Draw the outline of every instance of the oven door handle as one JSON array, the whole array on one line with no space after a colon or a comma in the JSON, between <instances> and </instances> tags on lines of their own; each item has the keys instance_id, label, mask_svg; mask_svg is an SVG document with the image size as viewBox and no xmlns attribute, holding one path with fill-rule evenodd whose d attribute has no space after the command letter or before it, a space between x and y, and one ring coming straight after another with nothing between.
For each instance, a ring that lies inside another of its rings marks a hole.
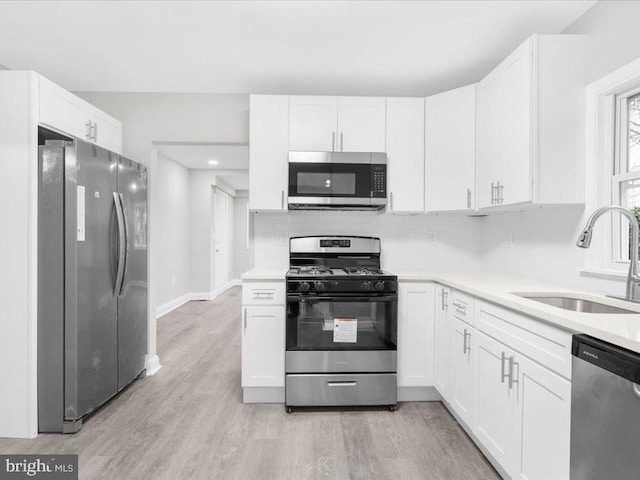
<instances>
[{"instance_id":1,"label":"oven door handle","mask_svg":"<svg viewBox=\"0 0 640 480\"><path fill-rule=\"evenodd\" d=\"M374 296L354 296L350 295L336 296L317 296L295 295L288 295L286 298L287 302L309 302L311 303L321 301L354 301L359 302L363 301L368 302L386 302L397 301L398 297L396 295Z\"/></svg>"}]
</instances>

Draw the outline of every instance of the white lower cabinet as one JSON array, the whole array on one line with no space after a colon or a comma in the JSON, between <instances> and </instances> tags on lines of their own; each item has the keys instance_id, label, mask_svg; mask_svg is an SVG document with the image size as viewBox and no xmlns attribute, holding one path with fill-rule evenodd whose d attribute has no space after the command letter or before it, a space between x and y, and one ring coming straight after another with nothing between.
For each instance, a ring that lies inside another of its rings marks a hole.
<instances>
[{"instance_id":1,"label":"white lower cabinet","mask_svg":"<svg viewBox=\"0 0 640 480\"><path fill-rule=\"evenodd\" d=\"M565 379L523 356L516 354L514 368L518 381L515 399L514 460L512 464L512 478L523 480L569 480L570 458L570 425L571 383Z\"/></svg>"},{"instance_id":2,"label":"white lower cabinet","mask_svg":"<svg viewBox=\"0 0 640 480\"><path fill-rule=\"evenodd\" d=\"M450 291L449 287L437 284L436 286L435 305L435 335L434 358L434 384L436 389L445 400L449 402L450 386L450 331L448 315Z\"/></svg>"},{"instance_id":3,"label":"white lower cabinet","mask_svg":"<svg viewBox=\"0 0 640 480\"><path fill-rule=\"evenodd\" d=\"M251 281L243 283L243 302L241 314L242 344L242 374L243 402L248 403L261 403L284 402L285 370L285 345L286 317L284 301L284 282L262 282Z\"/></svg>"},{"instance_id":4,"label":"white lower cabinet","mask_svg":"<svg viewBox=\"0 0 640 480\"><path fill-rule=\"evenodd\" d=\"M435 285L431 283L408 283L400 282L398 288L398 366L398 387L424 387L433 386L434 310L434 299Z\"/></svg>"},{"instance_id":5,"label":"white lower cabinet","mask_svg":"<svg viewBox=\"0 0 640 480\"><path fill-rule=\"evenodd\" d=\"M478 339L477 367L475 377L476 403L476 423L474 432L480 442L493 457L505 470L509 471L509 465L512 454L513 442L514 395L513 382L509 383L509 359L513 358L514 353L503 345L484 334L479 332Z\"/></svg>"},{"instance_id":6,"label":"white lower cabinet","mask_svg":"<svg viewBox=\"0 0 640 480\"><path fill-rule=\"evenodd\" d=\"M477 334L474 328L462 321L455 319L451 322L450 383L451 387L449 398L450 406L467 425L472 428L475 424L474 413L474 390L473 386L475 359L477 352Z\"/></svg>"}]
</instances>

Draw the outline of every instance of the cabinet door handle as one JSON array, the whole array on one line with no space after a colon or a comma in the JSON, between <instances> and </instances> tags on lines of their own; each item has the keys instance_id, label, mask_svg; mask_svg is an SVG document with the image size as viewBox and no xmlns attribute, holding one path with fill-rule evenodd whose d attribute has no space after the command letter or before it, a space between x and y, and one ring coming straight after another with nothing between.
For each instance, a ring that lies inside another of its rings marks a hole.
<instances>
[{"instance_id":1,"label":"cabinet door handle","mask_svg":"<svg viewBox=\"0 0 640 480\"><path fill-rule=\"evenodd\" d=\"M393 211L393 192L390 192L390 211Z\"/></svg>"},{"instance_id":2,"label":"cabinet door handle","mask_svg":"<svg viewBox=\"0 0 640 480\"><path fill-rule=\"evenodd\" d=\"M94 142L97 142L97 132L98 126L97 122L94 122L93 125L93 134L92 138Z\"/></svg>"},{"instance_id":3,"label":"cabinet door handle","mask_svg":"<svg viewBox=\"0 0 640 480\"><path fill-rule=\"evenodd\" d=\"M468 188L467 191L467 208L470 209L471 209L471 189Z\"/></svg>"},{"instance_id":4,"label":"cabinet door handle","mask_svg":"<svg viewBox=\"0 0 640 480\"><path fill-rule=\"evenodd\" d=\"M504 200L503 195L503 191L504 185L501 185L498 181L498 201L500 205L502 205Z\"/></svg>"},{"instance_id":5,"label":"cabinet door handle","mask_svg":"<svg viewBox=\"0 0 640 480\"><path fill-rule=\"evenodd\" d=\"M86 127L86 131L85 136L87 140L91 140L91 139L92 122L88 121L85 125Z\"/></svg>"},{"instance_id":6,"label":"cabinet door handle","mask_svg":"<svg viewBox=\"0 0 640 480\"><path fill-rule=\"evenodd\" d=\"M463 354L465 354L472 349L471 348L471 347L467 345L467 338L470 338L471 334L469 333L468 332L466 328L465 327L463 334Z\"/></svg>"},{"instance_id":7,"label":"cabinet door handle","mask_svg":"<svg viewBox=\"0 0 640 480\"><path fill-rule=\"evenodd\" d=\"M336 151L335 147L335 143L336 131L332 132L332 146L331 150L334 151Z\"/></svg>"},{"instance_id":8,"label":"cabinet door handle","mask_svg":"<svg viewBox=\"0 0 640 480\"><path fill-rule=\"evenodd\" d=\"M342 153L343 149L343 132L340 132L340 150Z\"/></svg>"},{"instance_id":9,"label":"cabinet door handle","mask_svg":"<svg viewBox=\"0 0 640 480\"><path fill-rule=\"evenodd\" d=\"M512 389L514 384L518 384L519 381L516 377L514 380L514 366L520 365L518 363L514 361L514 356L512 355L509 359L509 389Z\"/></svg>"},{"instance_id":10,"label":"cabinet door handle","mask_svg":"<svg viewBox=\"0 0 640 480\"><path fill-rule=\"evenodd\" d=\"M247 324L247 310L245 307L243 315L243 324L244 324L243 328L243 332L246 336Z\"/></svg>"},{"instance_id":11,"label":"cabinet door handle","mask_svg":"<svg viewBox=\"0 0 640 480\"><path fill-rule=\"evenodd\" d=\"M501 355L501 383L504 383L506 378L509 376L507 375L509 374L505 373L505 364L506 356L505 352L502 352Z\"/></svg>"},{"instance_id":12,"label":"cabinet door handle","mask_svg":"<svg viewBox=\"0 0 640 480\"><path fill-rule=\"evenodd\" d=\"M284 210L284 190L282 190L281 193L281 209Z\"/></svg>"},{"instance_id":13,"label":"cabinet door handle","mask_svg":"<svg viewBox=\"0 0 640 480\"><path fill-rule=\"evenodd\" d=\"M495 185L493 181L491 184L491 205L494 205L495 203Z\"/></svg>"},{"instance_id":14,"label":"cabinet door handle","mask_svg":"<svg viewBox=\"0 0 640 480\"><path fill-rule=\"evenodd\" d=\"M443 310L443 312L448 305L447 300L448 292L446 292L443 288L442 293L442 306L441 310Z\"/></svg>"}]
</instances>

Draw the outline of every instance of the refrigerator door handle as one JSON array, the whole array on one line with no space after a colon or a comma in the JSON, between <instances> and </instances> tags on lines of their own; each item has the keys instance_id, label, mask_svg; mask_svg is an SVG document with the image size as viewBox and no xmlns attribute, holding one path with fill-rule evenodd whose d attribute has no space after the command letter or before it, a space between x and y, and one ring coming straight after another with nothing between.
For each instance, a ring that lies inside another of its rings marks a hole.
<instances>
[{"instance_id":1,"label":"refrigerator door handle","mask_svg":"<svg viewBox=\"0 0 640 480\"><path fill-rule=\"evenodd\" d=\"M127 213L126 211L124 197L122 193L118 193L121 207L121 211L123 212L123 221L125 236L124 260L124 264L122 276L122 282L120 290L119 295L122 295L125 283L124 280L125 280L130 252L130 231L129 226L127 222Z\"/></svg>"},{"instance_id":2,"label":"refrigerator door handle","mask_svg":"<svg viewBox=\"0 0 640 480\"><path fill-rule=\"evenodd\" d=\"M123 284L125 266L126 244L126 233L124 215L120 194L114 191L113 196L115 206L118 225L118 265L114 290L115 294L120 296Z\"/></svg>"}]
</instances>

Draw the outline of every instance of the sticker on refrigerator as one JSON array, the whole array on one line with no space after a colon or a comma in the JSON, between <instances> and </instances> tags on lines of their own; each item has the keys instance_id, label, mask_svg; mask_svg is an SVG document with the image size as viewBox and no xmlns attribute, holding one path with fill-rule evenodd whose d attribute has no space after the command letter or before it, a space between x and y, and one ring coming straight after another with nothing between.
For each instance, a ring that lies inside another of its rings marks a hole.
<instances>
[{"instance_id":1,"label":"sticker on refrigerator","mask_svg":"<svg viewBox=\"0 0 640 480\"><path fill-rule=\"evenodd\" d=\"M357 343L357 325L358 321L357 318L334 318L333 341L337 343Z\"/></svg>"},{"instance_id":2,"label":"sticker on refrigerator","mask_svg":"<svg viewBox=\"0 0 640 480\"><path fill-rule=\"evenodd\" d=\"M85 241L85 187L78 184L77 189L77 241Z\"/></svg>"}]
</instances>

